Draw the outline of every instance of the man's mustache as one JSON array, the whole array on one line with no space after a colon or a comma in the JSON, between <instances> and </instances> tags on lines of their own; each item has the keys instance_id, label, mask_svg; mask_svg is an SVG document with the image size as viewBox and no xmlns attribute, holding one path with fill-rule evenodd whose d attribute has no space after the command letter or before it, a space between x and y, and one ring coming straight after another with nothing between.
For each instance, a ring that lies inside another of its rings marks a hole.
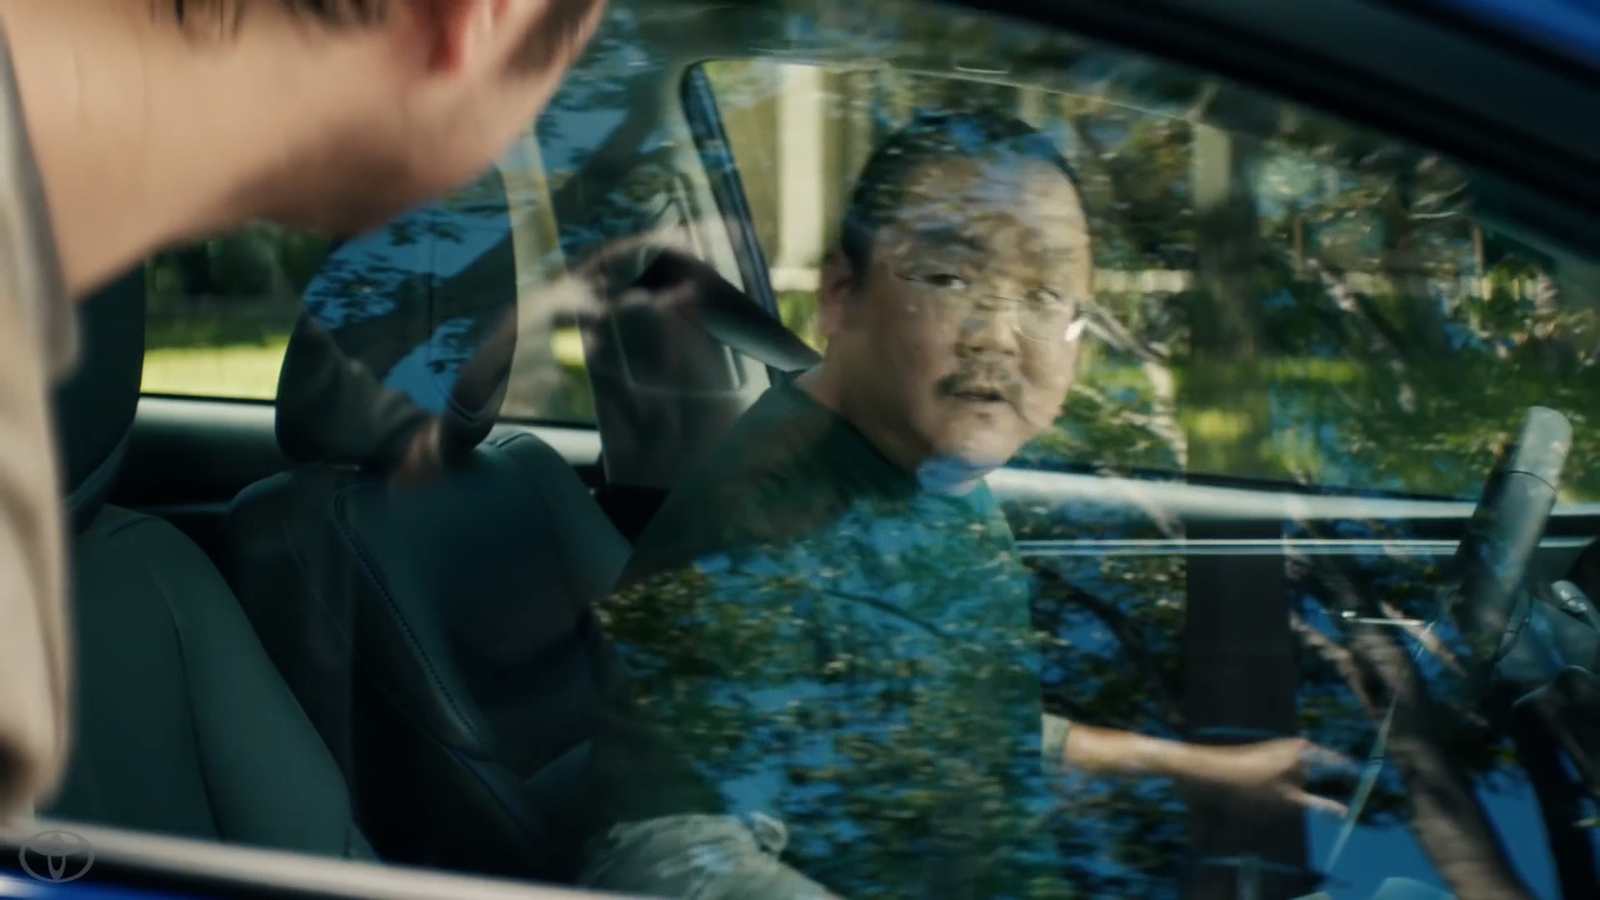
<instances>
[{"instance_id":1,"label":"man's mustache","mask_svg":"<svg viewBox=\"0 0 1600 900\"><path fill-rule=\"evenodd\" d=\"M1023 386L1017 374L1004 367L973 365L959 369L941 379L936 385L936 389L941 396L958 397L992 394L1020 409L1023 390Z\"/></svg>"},{"instance_id":2,"label":"man's mustache","mask_svg":"<svg viewBox=\"0 0 1600 900\"><path fill-rule=\"evenodd\" d=\"M1054 413L1047 413L1036 404L1025 402L1026 386L1020 374L1005 366L975 364L964 367L938 381L934 387L940 396L953 397L969 397L974 395L993 394L1010 405L1023 420L1036 428L1045 429L1054 423Z\"/></svg>"}]
</instances>

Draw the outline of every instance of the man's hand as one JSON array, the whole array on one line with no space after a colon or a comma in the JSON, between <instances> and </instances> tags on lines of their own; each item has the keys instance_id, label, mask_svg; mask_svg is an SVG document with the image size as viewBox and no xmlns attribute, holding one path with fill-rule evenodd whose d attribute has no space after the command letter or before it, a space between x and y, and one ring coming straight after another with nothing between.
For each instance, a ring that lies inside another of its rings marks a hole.
<instances>
[{"instance_id":1,"label":"man's hand","mask_svg":"<svg viewBox=\"0 0 1600 900\"><path fill-rule=\"evenodd\" d=\"M1354 770L1356 766L1346 757L1303 738L1295 737L1235 746L1180 745L1173 776L1200 785L1210 786L1322 811L1341 817L1349 815L1345 804L1306 791L1303 787L1308 770L1319 768Z\"/></svg>"},{"instance_id":2,"label":"man's hand","mask_svg":"<svg viewBox=\"0 0 1600 900\"><path fill-rule=\"evenodd\" d=\"M1346 757L1303 738L1286 738L1235 746L1189 744L1073 722L1067 733L1064 761L1068 767L1094 774L1128 777L1170 777L1187 785L1238 793L1344 816L1348 814L1346 805L1304 790L1307 772L1320 767L1354 772L1357 766Z\"/></svg>"}]
</instances>

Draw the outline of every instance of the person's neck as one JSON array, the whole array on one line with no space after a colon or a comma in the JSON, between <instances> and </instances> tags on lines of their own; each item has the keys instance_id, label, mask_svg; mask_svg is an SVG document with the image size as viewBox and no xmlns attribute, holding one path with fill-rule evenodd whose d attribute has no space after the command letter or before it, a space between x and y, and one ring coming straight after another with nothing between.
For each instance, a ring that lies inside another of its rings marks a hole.
<instances>
[{"instance_id":1,"label":"person's neck","mask_svg":"<svg viewBox=\"0 0 1600 900\"><path fill-rule=\"evenodd\" d=\"M840 371L841 366L826 360L795 378L795 384L821 405L847 421L856 429L882 454L893 463L913 475L930 455L930 449L911 439L901 430L895 429L880 416L871 414L856 401L856 393L849 391Z\"/></svg>"},{"instance_id":2,"label":"person's neck","mask_svg":"<svg viewBox=\"0 0 1600 900\"><path fill-rule=\"evenodd\" d=\"M29 134L41 172L67 288L79 298L161 248L243 224L260 213L273 171L282 171L290 146L260 141L264 121L286 121L295 103L315 105L314 91L294 74L293 59L263 69L261 55L267 49L244 28L238 36L217 36L218 46L205 46L206 38L184 34L175 23L155 18L150 4L125 0L0 0L0 15L15 64ZM263 16L250 27L288 27ZM255 67L253 78L234 67Z\"/></svg>"},{"instance_id":3,"label":"person's neck","mask_svg":"<svg viewBox=\"0 0 1600 900\"><path fill-rule=\"evenodd\" d=\"M908 429L898 429L886 417L870 414L850 401L854 394L848 390L837 365L832 366L825 361L795 378L795 385L820 404L850 423L881 453L895 465L914 477L925 489L942 494L966 494L978 486L986 472L937 455L926 442L910 436Z\"/></svg>"}]
</instances>

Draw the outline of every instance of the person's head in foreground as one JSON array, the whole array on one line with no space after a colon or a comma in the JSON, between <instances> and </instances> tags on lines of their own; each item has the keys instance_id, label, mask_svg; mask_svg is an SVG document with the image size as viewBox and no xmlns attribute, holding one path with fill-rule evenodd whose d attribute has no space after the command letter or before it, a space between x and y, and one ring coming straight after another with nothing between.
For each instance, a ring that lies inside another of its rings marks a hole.
<instances>
[{"instance_id":1,"label":"person's head in foreground","mask_svg":"<svg viewBox=\"0 0 1600 900\"><path fill-rule=\"evenodd\" d=\"M818 399L851 420L891 460L934 481L957 480L999 466L1054 423L1071 385L1092 279L1089 229L1075 174L1049 139L1016 118L996 113L920 114L876 149L852 191L838 247L825 264L819 300L827 346L824 363L801 381Z\"/></svg>"},{"instance_id":2,"label":"person's head in foreground","mask_svg":"<svg viewBox=\"0 0 1600 900\"><path fill-rule=\"evenodd\" d=\"M30 132L45 180L69 287L80 295L162 246L189 241L259 218L351 236L465 183L488 168L537 117L599 24L602 0L2 0L0 14L15 60Z\"/></svg>"},{"instance_id":3,"label":"person's head in foreground","mask_svg":"<svg viewBox=\"0 0 1600 900\"><path fill-rule=\"evenodd\" d=\"M36 161L62 279L69 294L81 299L164 247L204 238L260 218L347 235L367 230L482 173L532 124L599 23L604 0L0 0L0 15L30 150ZM62 520L53 471L47 404L37 368L59 364L34 347L25 326L7 319L0 331L15 339L0 366L0 419L25 425L6 434L19 451L0 463L0 484L34 486L2 497L12 528L0 527L0 556L33 561L36 613L25 609L19 634L55 635L50 648L0 654L12 663L0 677L12 691L0 708L0 820L50 794L65 761L68 679L64 639L60 535L40 524ZM6 582L11 598L28 599L27 580ZM9 296L0 313L21 316L19 296ZM12 221L7 244L20 244ZM13 196L7 210L32 198Z\"/></svg>"}]
</instances>

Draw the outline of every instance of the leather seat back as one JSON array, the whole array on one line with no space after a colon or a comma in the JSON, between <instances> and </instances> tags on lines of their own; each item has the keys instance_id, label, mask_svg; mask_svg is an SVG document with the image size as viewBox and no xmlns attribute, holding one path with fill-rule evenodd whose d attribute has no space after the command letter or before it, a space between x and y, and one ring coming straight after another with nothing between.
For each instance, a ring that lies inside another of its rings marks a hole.
<instances>
[{"instance_id":1,"label":"leather seat back","mask_svg":"<svg viewBox=\"0 0 1600 900\"><path fill-rule=\"evenodd\" d=\"M291 338L279 386L278 439L296 467L242 492L230 510L229 534L235 581L252 621L354 785L362 821L384 856L423 865L550 879L568 878L582 824L594 673L600 638L590 603L610 590L628 549L567 462L528 433L488 438L503 398L515 343L516 271L504 194L493 175L464 203L416 211L385 230L342 247L306 293L306 311ZM436 449L439 466L415 482L397 474L420 441ZM402 235L437 235L410 243Z\"/></svg>"},{"instance_id":2,"label":"leather seat back","mask_svg":"<svg viewBox=\"0 0 1600 900\"><path fill-rule=\"evenodd\" d=\"M279 676L215 566L186 536L164 521L103 503L113 485L137 407L144 348L144 273L140 271L114 285L85 305L83 366L57 394L57 416L75 535L71 543L74 629L77 667L73 747L66 780L46 815L112 826L337 856L368 857L372 851L355 825L347 787L332 756Z\"/></svg>"}]
</instances>

